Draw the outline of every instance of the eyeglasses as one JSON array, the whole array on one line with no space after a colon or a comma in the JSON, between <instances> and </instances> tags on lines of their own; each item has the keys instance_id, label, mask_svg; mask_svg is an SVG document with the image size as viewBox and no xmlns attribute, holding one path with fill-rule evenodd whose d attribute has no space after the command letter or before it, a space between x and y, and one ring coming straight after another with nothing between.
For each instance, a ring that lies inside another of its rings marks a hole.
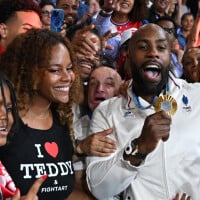
<instances>
[{"instance_id":1,"label":"eyeglasses","mask_svg":"<svg viewBox=\"0 0 200 200\"><path fill-rule=\"evenodd\" d=\"M174 34L175 35L176 34L176 30L177 29L173 28L162 27L166 32L170 34Z\"/></svg>"},{"instance_id":2,"label":"eyeglasses","mask_svg":"<svg viewBox=\"0 0 200 200\"><path fill-rule=\"evenodd\" d=\"M42 13L42 15L46 16L50 16L51 14L51 12L46 10L43 10Z\"/></svg>"}]
</instances>

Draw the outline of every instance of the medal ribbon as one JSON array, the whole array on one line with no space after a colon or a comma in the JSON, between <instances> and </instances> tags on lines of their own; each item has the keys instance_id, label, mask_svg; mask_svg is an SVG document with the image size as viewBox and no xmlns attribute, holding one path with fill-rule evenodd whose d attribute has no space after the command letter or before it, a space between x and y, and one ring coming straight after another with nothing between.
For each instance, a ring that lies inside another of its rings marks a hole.
<instances>
[{"instance_id":1,"label":"medal ribbon","mask_svg":"<svg viewBox=\"0 0 200 200\"><path fill-rule=\"evenodd\" d=\"M155 96L154 97L151 104L147 106L146 107L141 104L138 96L133 92L133 100L135 104L139 109L144 110L151 108L155 103L157 98L159 97ZM168 82L167 84L166 82L165 88L163 94L165 95L169 90Z\"/></svg>"}]
</instances>

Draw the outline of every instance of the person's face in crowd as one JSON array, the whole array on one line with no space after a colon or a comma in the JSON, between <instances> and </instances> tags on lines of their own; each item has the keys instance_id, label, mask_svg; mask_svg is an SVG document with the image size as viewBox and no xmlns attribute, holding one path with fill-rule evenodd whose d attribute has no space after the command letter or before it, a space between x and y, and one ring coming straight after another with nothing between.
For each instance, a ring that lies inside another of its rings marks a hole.
<instances>
[{"instance_id":1,"label":"person's face in crowd","mask_svg":"<svg viewBox=\"0 0 200 200\"><path fill-rule=\"evenodd\" d=\"M169 40L171 47L172 47L176 38L175 36L176 32L176 30L174 25L171 21L165 20L161 20L163 21L158 21L157 24L158 25L164 29L169 39Z\"/></svg>"},{"instance_id":2,"label":"person's face in crowd","mask_svg":"<svg viewBox=\"0 0 200 200\"><path fill-rule=\"evenodd\" d=\"M12 17L6 24L1 24L0 28L1 34L2 46L5 48L10 44L17 35L25 32L30 29L35 28L41 28L41 22L40 18L36 12L32 11L20 11L16 12L16 17Z\"/></svg>"},{"instance_id":3,"label":"person's face in crowd","mask_svg":"<svg viewBox=\"0 0 200 200\"><path fill-rule=\"evenodd\" d=\"M78 19L78 15L79 1L77 0L59 0L56 5L56 7L64 10L65 21L68 27L69 26L74 25Z\"/></svg>"},{"instance_id":4,"label":"person's face in crowd","mask_svg":"<svg viewBox=\"0 0 200 200\"><path fill-rule=\"evenodd\" d=\"M186 15L182 21L181 22L182 29L185 31L191 31L192 28L194 24L194 19L193 15Z\"/></svg>"},{"instance_id":5,"label":"person's face in crowd","mask_svg":"<svg viewBox=\"0 0 200 200\"><path fill-rule=\"evenodd\" d=\"M99 65L99 61L100 55L92 55L97 59L91 59L87 58L83 55L79 54L77 54L78 64L80 72L81 78L83 81L87 81L89 77L89 76L94 68L95 68ZM91 32L87 32L86 34L86 38L91 39L89 40L93 41L94 47L100 51L101 47L101 43L99 37L95 34Z\"/></svg>"},{"instance_id":6,"label":"person's face in crowd","mask_svg":"<svg viewBox=\"0 0 200 200\"><path fill-rule=\"evenodd\" d=\"M88 103L89 107L92 111L103 101L117 95L118 93L121 82L121 78L120 76L115 70L108 67L101 66L94 70L91 74L88 85Z\"/></svg>"},{"instance_id":7,"label":"person's face in crowd","mask_svg":"<svg viewBox=\"0 0 200 200\"><path fill-rule=\"evenodd\" d=\"M165 31L160 27L154 24L147 24L142 27L137 31L135 33L132 37L129 43L128 58L127 63L129 67L131 67L132 74L133 80L133 89L138 93L136 94L141 96L145 95L157 95L162 89L167 81L170 63L170 46Z\"/></svg>"},{"instance_id":8,"label":"person's face in crowd","mask_svg":"<svg viewBox=\"0 0 200 200\"><path fill-rule=\"evenodd\" d=\"M167 13L171 16L174 12L176 7L177 2L173 0L171 0L171 3L170 1L169 5Z\"/></svg>"},{"instance_id":9,"label":"person's face in crowd","mask_svg":"<svg viewBox=\"0 0 200 200\"><path fill-rule=\"evenodd\" d=\"M42 19L42 24L43 28L47 28L50 29L51 19L51 12L54 7L51 5L45 5L42 9L42 16L41 21Z\"/></svg>"},{"instance_id":10,"label":"person's face in crowd","mask_svg":"<svg viewBox=\"0 0 200 200\"><path fill-rule=\"evenodd\" d=\"M119 11L118 12L125 14L129 14L131 11L134 5L135 0L127 0L129 1L125 0L119 0L118 5L119 3Z\"/></svg>"},{"instance_id":11,"label":"person's face in crowd","mask_svg":"<svg viewBox=\"0 0 200 200\"><path fill-rule=\"evenodd\" d=\"M170 2L168 1L170 0L153 0L153 4L155 8L156 11L162 13L164 13L168 7Z\"/></svg>"},{"instance_id":12,"label":"person's face in crowd","mask_svg":"<svg viewBox=\"0 0 200 200\"><path fill-rule=\"evenodd\" d=\"M196 48L191 48L186 51L183 58L183 72L185 79L189 82L200 82L200 48L198 47L194 47Z\"/></svg>"},{"instance_id":13,"label":"person's face in crowd","mask_svg":"<svg viewBox=\"0 0 200 200\"><path fill-rule=\"evenodd\" d=\"M100 10L100 6L98 1L96 0L90 0L89 2L89 6L91 10L95 13L99 11Z\"/></svg>"},{"instance_id":14,"label":"person's face in crowd","mask_svg":"<svg viewBox=\"0 0 200 200\"><path fill-rule=\"evenodd\" d=\"M38 95L39 95L45 100L50 103L52 102L59 103L67 103L69 100L69 91L75 78L75 75L72 68L72 64L68 49L62 44L61 43L56 45L52 48L51 60L50 58L50 64L47 68L44 73L43 79L38 83L37 87Z\"/></svg>"},{"instance_id":15,"label":"person's face in crowd","mask_svg":"<svg viewBox=\"0 0 200 200\"><path fill-rule=\"evenodd\" d=\"M6 144L7 140L7 136L12 126L14 121L12 113L12 108L11 95L9 89L7 85L4 85L3 88L4 92L5 102L4 101L1 89L0 92L0 146L2 146Z\"/></svg>"}]
</instances>

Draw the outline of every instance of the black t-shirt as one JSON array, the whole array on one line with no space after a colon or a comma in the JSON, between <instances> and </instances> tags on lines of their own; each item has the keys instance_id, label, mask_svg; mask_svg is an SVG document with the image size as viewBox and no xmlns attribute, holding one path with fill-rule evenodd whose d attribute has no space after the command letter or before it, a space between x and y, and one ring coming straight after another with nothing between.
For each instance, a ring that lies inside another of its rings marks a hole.
<instances>
[{"instance_id":1,"label":"black t-shirt","mask_svg":"<svg viewBox=\"0 0 200 200\"><path fill-rule=\"evenodd\" d=\"M64 200L72 192L74 185L74 170L72 164L73 147L69 135L69 131L67 126L61 126L58 122L54 122L52 126L49 130L40 130L31 128L26 125L20 120L19 130L14 136L12 142L8 145L4 147L0 148L0 159L10 174L17 187L20 189L22 195L25 195L34 182L39 177L44 174L48 174L48 177L39 190L38 195L40 200Z\"/></svg>"}]
</instances>

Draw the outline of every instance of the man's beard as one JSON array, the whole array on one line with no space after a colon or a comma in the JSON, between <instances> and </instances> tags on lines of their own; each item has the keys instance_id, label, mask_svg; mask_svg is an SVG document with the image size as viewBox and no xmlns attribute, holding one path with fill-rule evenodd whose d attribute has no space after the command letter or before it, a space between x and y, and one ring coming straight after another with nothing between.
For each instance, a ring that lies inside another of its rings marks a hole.
<instances>
[{"instance_id":1,"label":"man's beard","mask_svg":"<svg viewBox=\"0 0 200 200\"><path fill-rule=\"evenodd\" d=\"M132 63L131 69L133 81L133 89L134 89L136 93L142 93L146 95L159 95L162 90L166 85L168 78L169 70L169 66L166 68L162 67L161 72L161 81L159 82L154 82L156 83L146 81L142 76L137 68L138 67L133 66L133 64Z\"/></svg>"},{"instance_id":2,"label":"man's beard","mask_svg":"<svg viewBox=\"0 0 200 200\"><path fill-rule=\"evenodd\" d=\"M72 26L76 24L77 20L76 18L75 20L71 20L66 22L67 26L67 29Z\"/></svg>"}]
</instances>

